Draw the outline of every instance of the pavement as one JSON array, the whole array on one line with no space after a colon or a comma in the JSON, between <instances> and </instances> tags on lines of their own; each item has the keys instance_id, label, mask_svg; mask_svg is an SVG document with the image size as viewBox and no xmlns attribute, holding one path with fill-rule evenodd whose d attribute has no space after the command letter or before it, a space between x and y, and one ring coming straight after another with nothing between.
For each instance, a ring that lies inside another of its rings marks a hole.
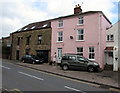
<instances>
[{"instance_id":1,"label":"pavement","mask_svg":"<svg viewBox=\"0 0 120 93\"><path fill-rule=\"evenodd\" d=\"M47 63L41 64L37 64L23 63L19 61L13 60L1 59L4 60L7 62L10 62L17 65L26 67L41 71L57 75L67 77L69 78L78 80L90 83L101 85L102 88L111 88L120 89L120 71L116 72L107 70L104 70L100 72L90 72L84 71L72 70L68 70L66 71L62 70L60 66L54 65L50 65Z\"/></svg>"}]
</instances>

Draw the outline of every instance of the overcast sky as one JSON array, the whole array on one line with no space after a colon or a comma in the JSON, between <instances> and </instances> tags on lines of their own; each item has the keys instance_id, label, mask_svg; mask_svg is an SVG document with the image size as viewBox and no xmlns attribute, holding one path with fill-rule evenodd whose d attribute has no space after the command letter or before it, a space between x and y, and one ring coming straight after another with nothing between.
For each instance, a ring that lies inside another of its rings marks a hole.
<instances>
[{"instance_id":1,"label":"overcast sky","mask_svg":"<svg viewBox=\"0 0 120 93\"><path fill-rule=\"evenodd\" d=\"M73 10L76 4L80 4L82 6L83 12L90 11L103 11L103 12L108 18L112 23L113 24L117 22L118 20L118 1L120 0L0 0L0 38L2 37L9 36L10 33L15 31L30 23L41 21L45 20L62 16L67 15L73 14L74 12Z\"/></svg>"}]
</instances>

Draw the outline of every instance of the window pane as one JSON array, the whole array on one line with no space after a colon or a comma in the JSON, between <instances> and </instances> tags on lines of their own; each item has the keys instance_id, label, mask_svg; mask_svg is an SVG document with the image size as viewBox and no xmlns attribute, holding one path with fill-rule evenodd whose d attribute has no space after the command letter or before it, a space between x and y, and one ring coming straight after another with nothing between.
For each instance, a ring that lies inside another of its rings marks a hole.
<instances>
[{"instance_id":1,"label":"window pane","mask_svg":"<svg viewBox=\"0 0 120 93\"><path fill-rule=\"evenodd\" d=\"M95 52L94 47L89 47L89 59L95 59Z\"/></svg>"},{"instance_id":2,"label":"window pane","mask_svg":"<svg viewBox=\"0 0 120 93\"><path fill-rule=\"evenodd\" d=\"M84 40L84 30L82 29L78 29L78 34L77 32L78 36L78 40Z\"/></svg>"},{"instance_id":3,"label":"window pane","mask_svg":"<svg viewBox=\"0 0 120 93\"><path fill-rule=\"evenodd\" d=\"M62 32L58 32L58 41L63 41L63 32L61 31Z\"/></svg>"},{"instance_id":4,"label":"window pane","mask_svg":"<svg viewBox=\"0 0 120 93\"><path fill-rule=\"evenodd\" d=\"M83 22L83 17L79 17L79 24L83 24L84 20Z\"/></svg>"},{"instance_id":5,"label":"window pane","mask_svg":"<svg viewBox=\"0 0 120 93\"><path fill-rule=\"evenodd\" d=\"M58 26L61 27L63 27L63 20L59 20L58 22Z\"/></svg>"}]
</instances>

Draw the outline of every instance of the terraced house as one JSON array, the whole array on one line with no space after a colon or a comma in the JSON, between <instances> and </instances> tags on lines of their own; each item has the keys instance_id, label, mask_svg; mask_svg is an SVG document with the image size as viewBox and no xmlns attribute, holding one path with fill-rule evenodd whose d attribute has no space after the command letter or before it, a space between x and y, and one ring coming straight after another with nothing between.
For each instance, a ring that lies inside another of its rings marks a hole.
<instances>
[{"instance_id":1,"label":"terraced house","mask_svg":"<svg viewBox=\"0 0 120 93\"><path fill-rule=\"evenodd\" d=\"M103 13L102 11L94 11L82 12L82 10L80 6L78 4L74 9L74 14L66 16L64 16L51 20L52 34L51 54L52 61L54 58L55 53L57 56L57 62L59 63L61 59L61 56L66 53L70 53L82 55L89 59L90 60L96 61L100 66L102 68L104 68L104 50L106 47L106 28L107 30L110 26L111 28L111 23L108 19Z\"/></svg>"},{"instance_id":2,"label":"terraced house","mask_svg":"<svg viewBox=\"0 0 120 93\"><path fill-rule=\"evenodd\" d=\"M53 61L54 58L56 58L56 60L59 64L61 62L61 58L63 54L67 53L71 53L78 54L84 56L90 60L96 61L100 66L102 68L104 68L105 63L104 56L104 51L106 47L106 29L110 28L111 27L111 23L102 11L92 11L82 12L81 6L78 3L74 9L74 14L60 17L45 21L41 22L32 23L26 26L11 34L12 40L12 53L11 58L14 59L19 60L23 55L28 54L32 54L36 55L40 57L43 56L46 62Z\"/></svg>"},{"instance_id":3,"label":"terraced house","mask_svg":"<svg viewBox=\"0 0 120 93\"><path fill-rule=\"evenodd\" d=\"M45 21L41 22L38 22L29 24L26 26L11 34L12 40L12 59L17 60L19 60L23 55L27 54L38 55L36 56L41 57L45 59L45 63L46 62L50 61L50 56L51 40L51 25L50 21Z\"/></svg>"}]
</instances>

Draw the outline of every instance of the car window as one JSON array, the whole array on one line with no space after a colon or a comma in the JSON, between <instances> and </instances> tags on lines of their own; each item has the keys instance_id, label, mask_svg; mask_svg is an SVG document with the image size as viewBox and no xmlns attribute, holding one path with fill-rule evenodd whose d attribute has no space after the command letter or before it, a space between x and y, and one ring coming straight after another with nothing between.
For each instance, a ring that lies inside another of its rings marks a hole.
<instances>
[{"instance_id":1,"label":"car window","mask_svg":"<svg viewBox=\"0 0 120 93\"><path fill-rule=\"evenodd\" d=\"M63 55L62 60L68 60L68 56L64 56Z\"/></svg>"},{"instance_id":2,"label":"car window","mask_svg":"<svg viewBox=\"0 0 120 93\"><path fill-rule=\"evenodd\" d=\"M77 60L80 61L84 61L85 63L86 59L83 57L77 57Z\"/></svg>"},{"instance_id":3,"label":"car window","mask_svg":"<svg viewBox=\"0 0 120 93\"><path fill-rule=\"evenodd\" d=\"M76 60L76 56L69 56L69 60Z\"/></svg>"},{"instance_id":4,"label":"car window","mask_svg":"<svg viewBox=\"0 0 120 93\"><path fill-rule=\"evenodd\" d=\"M32 56L28 55L25 55L25 57L30 58Z\"/></svg>"},{"instance_id":5,"label":"car window","mask_svg":"<svg viewBox=\"0 0 120 93\"><path fill-rule=\"evenodd\" d=\"M37 59L39 59L37 56L33 55L32 54L32 58Z\"/></svg>"}]
</instances>

